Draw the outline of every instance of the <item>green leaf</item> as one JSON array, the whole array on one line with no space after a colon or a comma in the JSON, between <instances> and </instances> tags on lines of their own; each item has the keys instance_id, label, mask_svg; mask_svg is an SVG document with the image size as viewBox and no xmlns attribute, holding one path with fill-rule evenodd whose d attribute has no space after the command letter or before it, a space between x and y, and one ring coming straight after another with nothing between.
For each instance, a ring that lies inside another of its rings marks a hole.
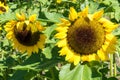
<instances>
[{"instance_id":1,"label":"green leaf","mask_svg":"<svg viewBox=\"0 0 120 80\"><path fill-rule=\"evenodd\" d=\"M10 56L9 55L6 59L6 64L9 68L10 67L17 65L19 63L15 60L16 59Z\"/></svg>"},{"instance_id":2,"label":"green leaf","mask_svg":"<svg viewBox=\"0 0 120 80\"><path fill-rule=\"evenodd\" d=\"M55 40L52 38L51 40L51 37L55 36L53 35L55 34L51 34L56 30L54 29L58 26L54 25L50 25L52 26L46 27L46 30L44 32L47 38L46 41L46 43L55 43Z\"/></svg>"},{"instance_id":3,"label":"green leaf","mask_svg":"<svg viewBox=\"0 0 120 80\"><path fill-rule=\"evenodd\" d=\"M106 80L118 80L118 79L114 77L111 77Z\"/></svg>"},{"instance_id":4,"label":"green leaf","mask_svg":"<svg viewBox=\"0 0 120 80\"><path fill-rule=\"evenodd\" d=\"M55 22L60 22L60 18L63 18L63 15L58 13L52 12L54 13L46 12L44 13L46 17L47 18L52 21Z\"/></svg>"},{"instance_id":5,"label":"green leaf","mask_svg":"<svg viewBox=\"0 0 120 80\"><path fill-rule=\"evenodd\" d=\"M43 53L45 56L45 57L49 59L52 58L51 49L53 48L49 47L45 47L47 48L44 48Z\"/></svg>"},{"instance_id":6,"label":"green leaf","mask_svg":"<svg viewBox=\"0 0 120 80\"><path fill-rule=\"evenodd\" d=\"M12 68L15 72L11 78L10 80L14 79L15 80L29 80L33 77L39 72L45 69L49 69L54 66L62 60L58 59L47 59L42 55L44 54L33 54L26 60L25 60L23 64L15 66L16 67L12 67Z\"/></svg>"},{"instance_id":7,"label":"green leaf","mask_svg":"<svg viewBox=\"0 0 120 80\"><path fill-rule=\"evenodd\" d=\"M33 64L41 61L40 57L41 57L40 53L41 54L41 52L40 50L38 54L34 53L36 54L33 54L27 58L24 62L24 63L21 64L24 65Z\"/></svg>"},{"instance_id":8,"label":"green leaf","mask_svg":"<svg viewBox=\"0 0 120 80\"><path fill-rule=\"evenodd\" d=\"M97 2L90 1L89 10L90 13L93 13L98 9L99 5Z\"/></svg>"},{"instance_id":9,"label":"green leaf","mask_svg":"<svg viewBox=\"0 0 120 80\"><path fill-rule=\"evenodd\" d=\"M58 63L62 61L58 59L54 59L52 60L48 60L41 63L37 68L43 70L44 69L48 69L54 66Z\"/></svg>"},{"instance_id":10,"label":"green leaf","mask_svg":"<svg viewBox=\"0 0 120 80\"><path fill-rule=\"evenodd\" d=\"M45 4L49 1L47 0L37 0L40 2L44 4Z\"/></svg>"},{"instance_id":11,"label":"green leaf","mask_svg":"<svg viewBox=\"0 0 120 80\"><path fill-rule=\"evenodd\" d=\"M3 21L3 23L7 21L14 20L15 18L15 13L14 13L11 11L8 12L4 14L1 14L0 17L0 23L2 23Z\"/></svg>"},{"instance_id":12,"label":"green leaf","mask_svg":"<svg viewBox=\"0 0 120 80\"><path fill-rule=\"evenodd\" d=\"M113 34L117 36L120 36L120 27L119 27L113 31Z\"/></svg>"},{"instance_id":13,"label":"green leaf","mask_svg":"<svg viewBox=\"0 0 120 80\"><path fill-rule=\"evenodd\" d=\"M80 65L80 64L75 67L74 69L70 70L70 66L72 65L69 64L65 64L67 65L63 66L61 72L60 70L59 79L62 80L101 80L101 77L95 77L91 75L93 74L91 69L92 68L88 67L88 65L84 64L86 65Z\"/></svg>"},{"instance_id":14,"label":"green leaf","mask_svg":"<svg viewBox=\"0 0 120 80\"><path fill-rule=\"evenodd\" d=\"M8 67L2 64L0 64L0 69L3 69Z\"/></svg>"},{"instance_id":15,"label":"green leaf","mask_svg":"<svg viewBox=\"0 0 120 80\"><path fill-rule=\"evenodd\" d=\"M29 80L36 75L36 72L35 71L27 70L20 70L16 71L12 77L11 76L10 80Z\"/></svg>"},{"instance_id":16,"label":"green leaf","mask_svg":"<svg viewBox=\"0 0 120 80\"><path fill-rule=\"evenodd\" d=\"M4 39L3 42L3 47L6 46L10 45L9 44L8 39Z\"/></svg>"},{"instance_id":17,"label":"green leaf","mask_svg":"<svg viewBox=\"0 0 120 80\"><path fill-rule=\"evenodd\" d=\"M54 45L56 44L54 44L50 43L52 44L47 44L45 49L44 47L43 53L47 59L55 59L59 57L60 57L58 52L59 50L59 48Z\"/></svg>"},{"instance_id":18,"label":"green leaf","mask_svg":"<svg viewBox=\"0 0 120 80\"><path fill-rule=\"evenodd\" d=\"M12 69L17 70L30 70L37 71L36 67L37 67L39 63L32 63L34 64L23 65L25 66L19 65L18 65L12 68Z\"/></svg>"},{"instance_id":19,"label":"green leaf","mask_svg":"<svg viewBox=\"0 0 120 80\"><path fill-rule=\"evenodd\" d=\"M102 2L106 5L110 5L111 4L111 0L105 0Z\"/></svg>"},{"instance_id":20,"label":"green leaf","mask_svg":"<svg viewBox=\"0 0 120 80\"><path fill-rule=\"evenodd\" d=\"M115 18L117 21L118 23L120 19L120 12L115 12Z\"/></svg>"}]
</instances>

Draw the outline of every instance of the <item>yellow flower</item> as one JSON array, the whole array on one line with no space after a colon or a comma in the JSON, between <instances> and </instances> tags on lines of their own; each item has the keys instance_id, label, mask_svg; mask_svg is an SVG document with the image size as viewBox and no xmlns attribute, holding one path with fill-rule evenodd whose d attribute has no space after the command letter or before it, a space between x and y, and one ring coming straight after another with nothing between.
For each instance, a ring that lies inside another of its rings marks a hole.
<instances>
[{"instance_id":1,"label":"yellow flower","mask_svg":"<svg viewBox=\"0 0 120 80\"><path fill-rule=\"evenodd\" d=\"M113 36L111 32L119 25L113 23L110 21L102 17L102 16L104 12L103 10L98 11L93 14L88 14L88 7L86 7L83 11L79 12L75 12L77 11L72 7L70 9L69 20L63 19L62 17L61 22L62 23L56 24L59 26L56 29L58 33L55 36L55 37L60 40L55 44L62 49L59 51L60 55L64 55L66 56L65 59L66 60L72 63L74 63L74 65L77 65L80 61L82 62L86 61L101 60L109 60L109 53L114 53L115 49L115 45L117 41L115 36Z\"/></svg>"},{"instance_id":2,"label":"yellow flower","mask_svg":"<svg viewBox=\"0 0 120 80\"><path fill-rule=\"evenodd\" d=\"M3 2L2 4L0 1L0 14L1 14L8 11L8 6L5 6Z\"/></svg>"},{"instance_id":3,"label":"yellow flower","mask_svg":"<svg viewBox=\"0 0 120 80\"><path fill-rule=\"evenodd\" d=\"M57 0L57 2L58 4L62 2L62 0Z\"/></svg>"},{"instance_id":4,"label":"yellow flower","mask_svg":"<svg viewBox=\"0 0 120 80\"><path fill-rule=\"evenodd\" d=\"M5 29L7 33L6 37L12 41L13 43L13 47L23 53L26 51L27 51L28 55L31 55L33 51L33 53L38 53L39 49L43 49L44 47L44 45L46 37L42 32L43 30L44 32L44 27L41 26L40 22L36 20L36 16L35 14L30 16L28 20L26 18L24 14L22 12L21 16L20 14L16 14L16 15L18 19L19 20L13 20L7 23L6 22Z\"/></svg>"}]
</instances>

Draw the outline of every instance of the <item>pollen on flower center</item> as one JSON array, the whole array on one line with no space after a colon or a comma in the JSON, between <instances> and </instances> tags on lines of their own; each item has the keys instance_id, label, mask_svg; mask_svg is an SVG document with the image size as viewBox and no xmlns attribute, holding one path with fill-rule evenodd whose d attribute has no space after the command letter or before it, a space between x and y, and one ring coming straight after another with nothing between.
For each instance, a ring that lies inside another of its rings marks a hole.
<instances>
[{"instance_id":1,"label":"pollen on flower center","mask_svg":"<svg viewBox=\"0 0 120 80\"><path fill-rule=\"evenodd\" d=\"M103 27L102 27L99 25L92 26L90 25L91 26L87 25L82 25L78 26L72 25L73 26L69 27L67 35L67 39L68 43L72 50L81 55L87 55L92 54L97 52L97 50L99 50L102 46L104 42L104 36L105 38L104 34L104 30Z\"/></svg>"},{"instance_id":2,"label":"pollen on flower center","mask_svg":"<svg viewBox=\"0 0 120 80\"><path fill-rule=\"evenodd\" d=\"M25 27L24 25L23 30L17 30L15 27L14 31L16 39L20 42L18 43L20 43L26 46L32 46L36 44L37 44L37 43L39 40L40 36L40 32L38 32L38 31L33 33L29 30L26 30L26 25Z\"/></svg>"},{"instance_id":3,"label":"pollen on flower center","mask_svg":"<svg viewBox=\"0 0 120 80\"><path fill-rule=\"evenodd\" d=\"M0 9L2 12L6 12L6 9L4 7L0 6Z\"/></svg>"}]
</instances>

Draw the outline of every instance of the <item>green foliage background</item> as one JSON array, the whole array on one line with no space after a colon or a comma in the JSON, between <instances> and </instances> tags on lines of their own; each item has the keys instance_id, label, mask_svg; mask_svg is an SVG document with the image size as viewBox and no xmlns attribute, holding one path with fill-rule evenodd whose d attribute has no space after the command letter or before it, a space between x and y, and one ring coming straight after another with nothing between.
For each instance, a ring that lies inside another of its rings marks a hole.
<instances>
[{"instance_id":1,"label":"green foliage background","mask_svg":"<svg viewBox=\"0 0 120 80\"><path fill-rule=\"evenodd\" d=\"M111 20L111 21L119 24L120 22L120 0L77 0L75 3L69 0L62 0L61 4L56 3L56 0L6 0L5 5L6 3L9 7L9 11L3 14L0 14L0 27L1 25L2 29L0 32L0 80L119 80L120 78L120 27L117 28L113 33L113 34L117 36L118 40L118 45L117 43L116 50L115 59L113 63L114 64L115 64L117 68L113 68L116 69L116 75L115 73L112 77L110 74L110 62L99 62L95 61L91 62L86 62L82 64L75 66L74 65L69 63L64 60L64 57L59 56L59 52L58 54L59 49L55 44L57 40L53 37L56 33L55 28L57 27L56 24L60 22L60 18L68 18L69 10L69 9L72 5L77 11L80 11L85 8L86 5L90 6L89 7L89 13L93 13L103 8L105 12L104 17L105 17ZM25 12L28 17L32 14L37 14L38 17L37 20L41 21L42 25L46 27L46 29L44 32L47 37L46 43L44 51L39 50L39 54L32 54L31 56L27 56L26 53L22 54L18 51L13 49L11 45L12 43L6 39L5 35L6 35L4 28L5 23L11 20L16 19L16 13L20 13L21 12ZM114 72L115 70L113 70L113 74Z\"/></svg>"}]
</instances>

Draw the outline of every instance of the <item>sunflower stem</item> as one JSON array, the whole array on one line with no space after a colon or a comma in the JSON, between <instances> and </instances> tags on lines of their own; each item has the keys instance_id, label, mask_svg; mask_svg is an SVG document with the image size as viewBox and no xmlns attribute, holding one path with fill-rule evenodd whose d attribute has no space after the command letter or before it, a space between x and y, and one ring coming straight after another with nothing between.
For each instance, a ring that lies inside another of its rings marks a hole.
<instances>
[{"instance_id":1,"label":"sunflower stem","mask_svg":"<svg viewBox=\"0 0 120 80\"><path fill-rule=\"evenodd\" d=\"M52 67L50 70L50 71L52 78L52 80L56 80L55 77L54 72Z\"/></svg>"},{"instance_id":2,"label":"sunflower stem","mask_svg":"<svg viewBox=\"0 0 120 80\"><path fill-rule=\"evenodd\" d=\"M21 4L20 0L17 0L18 5L20 6Z\"/></svg>"},{"instance_id":3,"label":"sunflower stem","mask_svg":"<svg viewBox=\"0 0 120 80\"><path fill-rule=\"evenodd\" d=\"M42 3L40 1L40 14L42 10L42 6L41 5Z\"/></svg>"},{"instance_id":4,"label":"sunflower stem","mask_svg":"<svg viewBox=\"0 0 120 80\"><path fill-rule=\"evenodd\" d=\"M58 7L59 7L57 2L56 5L56 12L58 12Z\"/></svg>"},{"instance_id":5,"label":"sunflower stem","mask_svg":"<svg viewBox=\"0 0 120 80\"><path fill-rule=\"evenodd\" d=\"M80 6L81 4L80 0L79 0L78 5L79 6L78 10L80 10Z\"/></svg>"},{"instance_id":6,"label":"sunflower stem","mask_svg":"<svg viewBox=\"0 0 120 80\"><path fill-rule=\"evenodd\" d=\"M6 0L3 0L5 5L6 5Z\"/></svg>"},{"instance_id":7,"label":"sunflower stem","mask_svg":"<svg viewBox=\"0 0 120 80\"><path fill-rule=\"evenodd\" d=\"M110 54L110 76L113 77L113 54Z\"/></svg>"},{"instance_id":8,"label":"sunflower stem","mask_svg":"<svg viewBox=\"0 0 120 80\"><path fill-rule=\"evenodd\" d=\"M113 60L114 72L114 76L115 78L117 74L116 70L117 72L116 67L116 63L115 58L115 54L113 54Z\"/></svg>"}]
</instances>

